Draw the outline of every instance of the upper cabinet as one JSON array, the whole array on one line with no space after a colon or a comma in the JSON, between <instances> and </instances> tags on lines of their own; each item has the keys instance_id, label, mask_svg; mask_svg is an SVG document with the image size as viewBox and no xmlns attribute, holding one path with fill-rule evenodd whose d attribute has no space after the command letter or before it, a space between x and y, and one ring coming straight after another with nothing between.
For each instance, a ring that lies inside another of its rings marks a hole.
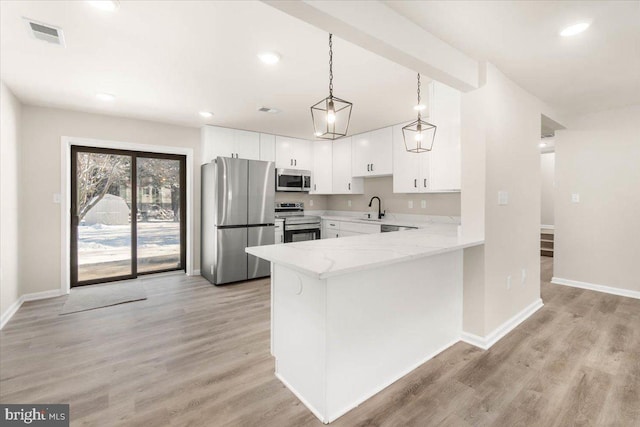
<instances>
[{"instance_id":1,"label":"upper cabinet","mask_svg":"<svg viewBox=\"0 0 640 427\"><path fill-rule=\"evenodd\" d=\"M276 136L276 167L279 168L292 169L307 170L311 171L313 167L312 157L313 159L312 144L310 141L294 138Z\"/></svg>"},{"instance_id":2,"label":"upper cabinet","mask_svg":"<svg viewBox=\"0 0 640 427\"><path fill-rule=\"evenodd\" d=\"M260 160L260 133L213 126L204 126L201 131L201 141L202 163L208 163L219 156L241 158L253 160Z\"/></svg>"},{"instance_id":3,"label":"upper cabinet","mask_svg":"<svg viewBox=\"0 0 640 427\"><path fill-rule=\"evenodd\" d=\"M259 137L260 141L260 160L267 161L271 161L275 162L276 156L276 148L275 135L260 133Z\"/></svg>"},{"instance_id":4,"label":"upper cabinet","mask_svg":"<svg viewBox=\"0 0 640 427\"><path fill-rule=\"evenodd\" d=\"M310 194L332 194L333 168L333 162L332 149L333 143L330 141L312 141L313 153L312 184Z\"/></svg>"},{"instance_id":5,"label":"upper cabinet","mask_svg":"<svg viewBox=\"0 0 640 427\"><path fill-rule=\"evenodd\" d=\"M393 170L392 151L392 128L388 127L353 136L352 149L352 168L353 176L358 177L383 176L392 174Z\"/></svg>"},{"instance_id":6,"label":"upper cabinet","mask_svg":"<svg viewBox=\"0 0 640 427\"><path fill-rule=\"evenodd\" d=\"M461 185L461 152L460 129L460 92L438 82L432 82L429 86L429 117L425 120L437 126L435 139L432 151L421 153L406 152L401 125L393 126L393 188L395 193L410 193L453 192L460 191Z\"/></svg>"},{"instance_id":7,"label":"upper cabinet","mask_svg":"<svg viewBox=\"0 0 640 427\"><path fill-rule=\"evenodd\" d=\"M353 178L352 171L352 137L346 137L334 141L332 148L333 181L332 186L333 194L363 194L364 190L363 178Z\"/></svg>"}]
</instances>

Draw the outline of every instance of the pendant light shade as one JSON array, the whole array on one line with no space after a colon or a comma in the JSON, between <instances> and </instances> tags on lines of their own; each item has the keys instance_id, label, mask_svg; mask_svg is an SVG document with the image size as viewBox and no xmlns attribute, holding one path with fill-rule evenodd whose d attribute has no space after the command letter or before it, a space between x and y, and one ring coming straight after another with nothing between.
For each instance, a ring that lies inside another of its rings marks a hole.
<instances>
[{"instance_id":1,"label":"pendant light shade","mask_svg":"<svg viewBox=\"0 0 640 427\"><path fill-rule=\"evenodd\" d=\"M417 107L418 111L417 120L408 124L402 128L403 135L406 151L416 153L432 151L437 126L421 119L421 109ZM418 72L417 79L417 96L418 102L417 106L420 106L420 75Z\"/></svg>"},{"instance_id":2,"label":"pendant light shade","mask_svg":"<svg viewBox=\"0 0 640 427\"><path fill-rule=\"evenodd\" d=\"M333 140L347 135L351 115L352 103L333 96L333 72L332 67L333 63L332 34L329 34L329 96L313 105L311 108L311 112L314 129L314 134L317 138Z\"/></svg>"}]
</instances>

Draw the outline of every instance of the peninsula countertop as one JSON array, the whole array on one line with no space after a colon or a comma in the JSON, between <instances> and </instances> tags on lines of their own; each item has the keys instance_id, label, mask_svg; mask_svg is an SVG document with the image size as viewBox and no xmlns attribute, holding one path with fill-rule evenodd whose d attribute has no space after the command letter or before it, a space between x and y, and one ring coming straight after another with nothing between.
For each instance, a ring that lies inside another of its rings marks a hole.
<instances>
[{"instance_id":1,"label":"peninsula countertop","mask_svg":"<svg viewBox=\"0 0 640 427\"><path fill-rule=\"evenodd\" d=\"M470 239L458 236L458 226L450 224L429 224L420 229L386 233L369 234L358 236L298 242L246 248L246 252L257 257L282 265L319 279L324 279L335 276L440 254L483 244L483 240Z\"/></svg>"}]
</instances>

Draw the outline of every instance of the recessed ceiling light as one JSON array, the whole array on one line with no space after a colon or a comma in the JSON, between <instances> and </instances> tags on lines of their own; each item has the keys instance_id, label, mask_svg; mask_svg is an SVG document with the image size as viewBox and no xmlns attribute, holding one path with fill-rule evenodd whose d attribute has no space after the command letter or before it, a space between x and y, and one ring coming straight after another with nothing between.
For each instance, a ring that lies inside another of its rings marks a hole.
<instances>
[{"instance_id":1,"label":"recessed ceiling light","mask_svg":"<svg viewBox=\"0 0 640 427\"><path fill-rule=\"evenodd\" d=\"M272 52L264 52L259 54L258 53L258 58L264 63L269 65L273 65L278 63L280 59L280 55L278 53Z\"/></svg>"},{"instance_id":2,"label":"recessed ceiling light","mask_svg":"<svg viewBox=\"0 0 640 427\"><path fill-rule=\"evenodd\" d=\"M566 28L561 31L560 34L561 36L566 37L573 36L578 34L581 33L587 29L590 25L589 23L579 23L574 25L573 25Z\"/></svg>"},{"instance_id":3,"label":"recessed ceiling light","mask_svg":"<svg viewBox=\"0 0 640 427\"><path fill-rule=\"evenodd\" d=\"M547 146L548 145L544 142L540 142L539 145L540 148L543 148Z\"/></svg>"},{"instance_id":4,"label":"recessed ceiling light","mask_svg":"<svg viewBox=\"0 0 640 427\"><path fill-rule=\"evenodd\" d=\"M204 117L205 118L209 118L213 117L213 113L205 111L201 111L200 113L199 111L200 116Z\"/></svg>"},{"instance_id":5,"label":"recessed ceiling light","mask_svg":"<svg viewBox=\"0 0 640 427\"><path fill-rule=\"evenodd\" d=\"M119 4L120 4L119 0L86 0L89 4L99 9L107 11L115 11L119 8Z\"/></svg>"},{"instance_id":6,"label":"recessed ceiling light","mask_svg":"<svg viewBox=\"0 0 640 427\"><path fill-rule=\"evenodd\" d=\"M113 101L115 100L115 96L111 94L105 93L97 93L96 96L96 98L102 101Z\"/></svg>"},{"instance_id":7,"label":"recessed ceiling light","mask_svg":"<svg viewBox=\"0 0 640 427\"><path fill-rule=\"evenodd\" d=\"M419 111L421 111L427 108L426 107L424 104L414 105L414 110Z\"/></svg>"}]
</instances>

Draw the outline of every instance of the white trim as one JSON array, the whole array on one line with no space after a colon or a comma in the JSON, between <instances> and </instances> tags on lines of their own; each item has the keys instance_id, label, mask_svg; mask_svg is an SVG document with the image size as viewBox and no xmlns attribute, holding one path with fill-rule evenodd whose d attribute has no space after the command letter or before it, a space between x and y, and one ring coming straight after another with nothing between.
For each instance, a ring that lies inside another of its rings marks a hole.
<instances>
[{"instance_id":1,"label":"white trim","mask_svg":"<svg viewBox=\"0 0 640 427\"><path fill-rule=\"evenodd\" d=\"M35 293L25 294L19 297L7 310L0 318L0 330L5 326L22 305L24 302L52 298L61 296L65 294L60 290L50 290L48 291L39 292Z\"/></svg>"},{"instance_id":2,"label":"white trim","mask_svg":"<svg viewBox=\"0 0 640 427\"><path fill-rule=\"evenodd\" d=\"M555 226L553 225L549 225L541 224L540 228L543 229L548 229L555 230Z\"/></svg>"},{"instance_id":3,"label":"white trim","mask_svg":"<svg viewBox=\"0 0 640 427\"><path fill-rule=\"evenodd\" d=\"M543 307L543 301L539 298L509 319L485 337L483 337L463 331L460 340L485 350L489 349L493 345L527 319L538 310Z\"/></svg>"},{"instance_id":4,"label":"white trim","mask_svg":"<svg viewBox=\"0 0 640 427\"><path fill-rule=\"evenodd\" d=\"M70 212L70 154L72 145L79 145L91 147L116 149L171 154L186 155L186 179L187 183L186 196L187 200L186 237L186 275L193 275L195 249L194 235L195 219L193 190L194 184L194 153L192 148L134 143L63 136L61 140L61 230L62 234L61 245L61 290L64 294L68 294L70 290L70 251L68 243L70 239L70 225L68 221L68 212Z\"/></svg>"},{"instance_id":5,"label":"white trim","mask_svg":"<svg viewBox=\"0 0 640 427\"><path fill-rule=\"evenodd\" d=\"M320 412L303 397L293 386L289 383L277 372L275 372L275 376L300 400L323 424L327 424L331 422L322 416Z\"/></svg>"},{"instance_id":6,"label":"white trim","mask_svg":"<svg viewBox=\"0 0 640 427\"><path fill-rule=\"evenodd\" d=\"M572 280L555 277L553 277L550 283L595 291L614 295L632 298L636 299L640 299L640 291L637 291L621 288L607 286Z\"/></svg>"},{"instance_id":7,"label":"white trim","mask_svg":"<svg viewBox=\"0 0 640 427\"><path fill-rule=\"evenodd\" d=\"M368 391L367 394L357 399L352 403L347 405L333 414L327 413L327 418L323 417L317 409L302 397L300 393L277 372L277 358L276 361L276 377L310 410L319 420L325 424L331 423L345 414L358 406L376 394L388 387L436 356L460 341L456 339L437 350L431 353L416 363L407 368L397 375L390 381L386 381L377 387L372 391Z\"/></svg>"}]
</instances>

